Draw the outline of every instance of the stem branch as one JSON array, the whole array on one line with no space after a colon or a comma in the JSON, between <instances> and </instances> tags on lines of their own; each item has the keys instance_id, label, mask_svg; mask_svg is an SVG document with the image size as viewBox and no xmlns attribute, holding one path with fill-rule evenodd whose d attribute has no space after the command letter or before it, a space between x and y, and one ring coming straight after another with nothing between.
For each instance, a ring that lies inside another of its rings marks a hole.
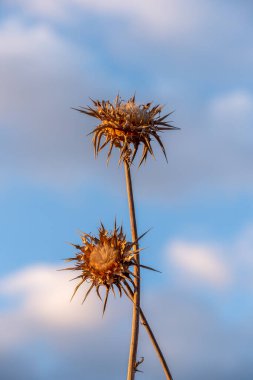
<instances>
[{"instance_id":1,"label":"stem branch","mask_svg":"<svg viewBox=\"0 0 253 380\"><path fill-rule=\"evenodd\" d=\"M164 357L157 341L147 320L141 308L140 309L140 313L141 321L146 330L157 354L165 374L167 380L173 380L171 373ZM125 287L126 285L129 295L129 297L133 300L134 293L133 292L131 288L128 284L129 283L125 282Z\"/></svg>"}]
</instances>

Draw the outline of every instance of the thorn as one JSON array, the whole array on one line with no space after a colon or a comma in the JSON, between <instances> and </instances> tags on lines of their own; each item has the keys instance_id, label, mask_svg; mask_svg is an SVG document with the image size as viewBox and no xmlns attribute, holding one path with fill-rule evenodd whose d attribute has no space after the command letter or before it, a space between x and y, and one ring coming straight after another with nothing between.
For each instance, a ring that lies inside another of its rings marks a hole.
<instances>
[{"instance_id":1,"label":"thorn","mask_svg":"<svg viewBox=\"0 0 253 380\"><path fill-rule=\"evenodd\" d=\"M135 369L134 367L135 372L144 372L138 369L139 365L143 363L144 361L144 357L141 357L141 359L135 363Z\"/></svg>"}]
</instances>

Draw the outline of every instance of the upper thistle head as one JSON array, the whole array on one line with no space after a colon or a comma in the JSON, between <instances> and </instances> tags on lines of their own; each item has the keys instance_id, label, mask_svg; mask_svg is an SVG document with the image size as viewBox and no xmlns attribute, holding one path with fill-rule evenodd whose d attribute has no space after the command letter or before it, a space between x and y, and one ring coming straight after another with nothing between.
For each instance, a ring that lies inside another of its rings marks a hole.
<instances>
[{"instance_id":1,"label":"upper thistle head","mask_svg":"<svg viewBox=\"0 0 253 380\"><path fill-rule=\"evenodd\" d=\"M93 136L94 151L96 156L105 146L109 145L108 156L107 162L109 161L113 147L119 148L120 154L119 163L123 162L132 163L140 147L142 146L142 154L140 159L139 166L144 162L149 154L154 155L151 141L156 140L160 146L167 160L165 149L160 137L160 133L164 131L178 129L170 124L167 119L171 112L161 116L162 106L158 105L151 107L152 103L138 105L135 100L135 96L124 102L118 95L114 102L106 101L92 100L93 106L83 107L76 109L80 112L99 119L99 123L91 133Z\"/></svg>"}]
</instances>

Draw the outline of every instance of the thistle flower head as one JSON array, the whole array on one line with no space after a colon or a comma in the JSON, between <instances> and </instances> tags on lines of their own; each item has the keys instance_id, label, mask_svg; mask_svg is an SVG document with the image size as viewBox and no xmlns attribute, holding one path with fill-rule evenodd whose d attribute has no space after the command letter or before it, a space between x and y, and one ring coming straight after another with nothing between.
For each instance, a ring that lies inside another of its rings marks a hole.
<instances>
[{"instance_id":1,"label":"thistle flower head","mask_svg":"<svg viewBox=\"0 0 253 380\"><path fill-rule=\"evenodd\" d=\"M81 285L86 281L91 284L83 300L85 301L92 288L96 289L97 294L101 300L101 296L99 290L102 285L106 288L106 293L103 311L105 310L110 289L115 295L115 286L118 290L121 297L122 291L128 294L124 286L127 283L134 288L134 283L133 279L134 275L130 268L136 265L135 257L139 254L140 249L136 250L134 247L138 240L144 236L144 234L138 238L136 242L127 242L126 237L123 231L122 227L117 227L116 222L112 232L106 230L102 223L98 231L98 237L83 233L81 237L82 245L73 245L77 250L76 256L65 260L76 264L72 267L63 269L76 271L81 274L74 278L80 280L73 292L72 299ZM148 267L142 266L148 269L153 269Z\"/></svg>"},{"instance_id":2,"label":"thistle flower head","mask_svg":"<svg viewBox=\"0 0 253 380\"><path fill-rule=\"evenodd\" d=\"M135 157L140 146L142 146L142 153L139 166L145 161L149 153L154 157L153 150L151 144L152 140L156 140L160 146L167 160L166 152L163 144L160 138L159 133L163 131L177 129L171 125L166 119L171 113L161 116L162 106L158 105L151 107L152 102L140 105L136 104L134 96L124 103L118 95L114 102L106 101L92 100L94 107L82 107L75 110L88 115L97 118L100 122L92 132L95 156L106 146L109 144L109 148L107 162L109 161L113 147L120 148L120 154L119 163L125 161L131 164Z\"/></svg>"}]
</instances>

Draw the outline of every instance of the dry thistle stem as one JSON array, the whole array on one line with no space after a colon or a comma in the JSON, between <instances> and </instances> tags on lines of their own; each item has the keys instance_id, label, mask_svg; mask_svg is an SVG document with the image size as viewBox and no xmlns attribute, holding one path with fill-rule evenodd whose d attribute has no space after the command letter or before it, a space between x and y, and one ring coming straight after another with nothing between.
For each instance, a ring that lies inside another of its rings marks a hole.
<instances>
[{"instance_id":1,"label":"dry thistle stem","mask_svg":"<svg viewBox=\"0 0 253 380\"><path fill-rule=\"evenodd\" d=\"M99 290L101 286L106 286L106 294L104 302L103 311L105 311L110 290L115 294L115 286L118 290L121 297L122 291L128 295L126 284L134 288L134 282L133 280L134 274L131 270L131 267L136 266L135 256L139 254L140 249L134 251L133 246L138 242L127 242L126 236L123 232L122 226L118 228L115 221L114 229L110 232L106 230L102 223L98 230L99 231L98 238L85 233L81 237L82 245L73 245L78 251L75 257L64 260L68 262L75 261L75 266L63 269L66 270L80 271L82 273L73 279L79 279L80 281L75 288L71 300L81 285L86 281L91 284L83 299L83 303L94 286L98 296L101 299ZM146 234L142 234L137 240L141 239ZM153 270L153 268L143 266L144 268Z\"/></svg>"},{"instance_id":2,"label":"dry thistle stem","mask_svg":"<svg viewBox=\"0 0 253 380\"><path fill-rule=\"evenodd\" d=\"M141 160L140 158L139 167L146 159L149 152L154 157L153 150L151 144L152 138L156 140L160 146L167 161L166 151L158 133L168 130L174 130L178 128L172 126L166 119L172 112L161 117L162 106L158 105L151 107L152 102L140 105L136 104L134 96L124 103L118 95L114 102L106 101L92 100L94 107L82 107L74 109L80 112L96 118L100 120L100 124L92 131L95 156L109 143L109 148L107 162L108 164L113 147L120 148L120 154L119 163L125 161L131 164L136 156L139 147L143 145Z\"/></svg>"}]
</instances>

